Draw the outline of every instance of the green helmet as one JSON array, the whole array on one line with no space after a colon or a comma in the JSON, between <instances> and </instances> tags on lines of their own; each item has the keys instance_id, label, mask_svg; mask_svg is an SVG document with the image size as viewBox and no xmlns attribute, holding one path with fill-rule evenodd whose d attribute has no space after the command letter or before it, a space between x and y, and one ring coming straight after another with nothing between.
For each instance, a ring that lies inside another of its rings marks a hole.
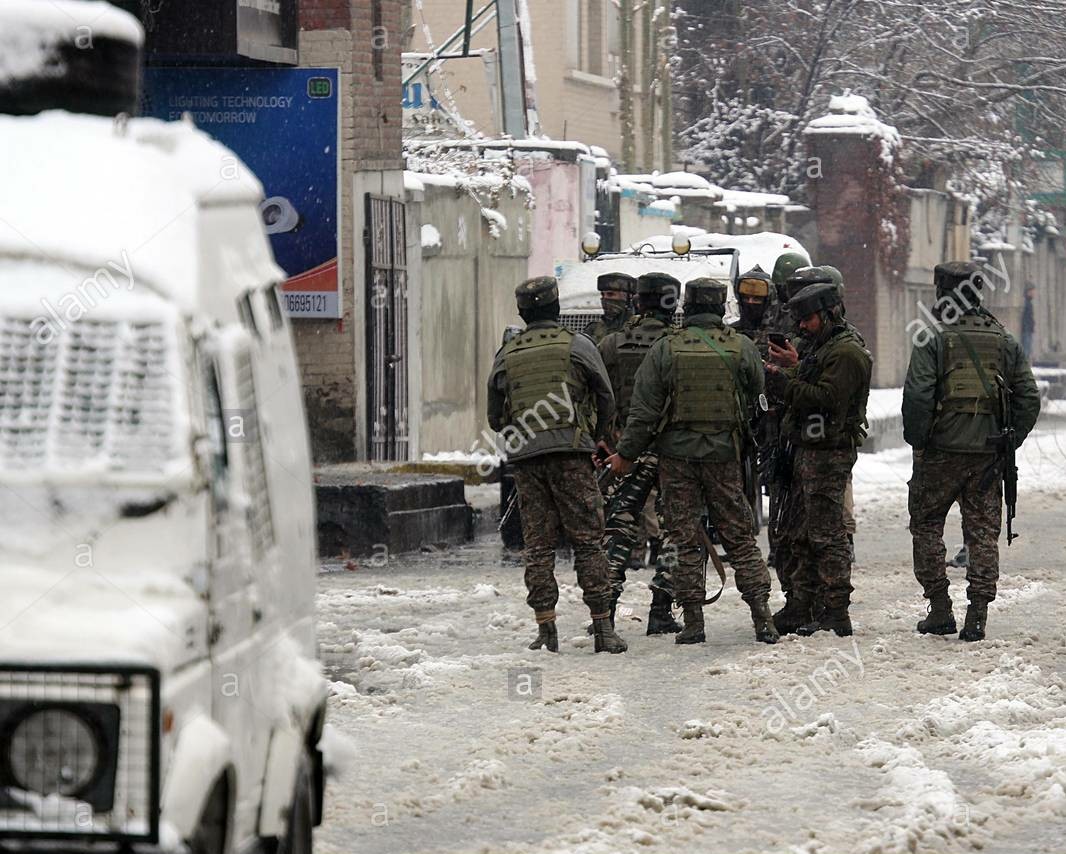
<instances>
[{"instance_id":1,"label":"green helmet","mask_svg":"<svg viewBox=\"0 0 1066 854\"><path fill-rule=\"evenodd\" d=\"M810 263L808 259L799 253L795 252L785 252L779 256L775 264L772 276L772 281L779 289L783 287L787 279L791 275L799 268L807 267Z\"/></svg>"},{"instance_id":2,"label":"green helmet","mask_svg":"<svg viewBox=\"0 0 1066 854\"><path fill-rule=\"evenodd\" d=\"M844 285L844 280L842 274L838 268L830 265L821 265L820 269L829 275L835 285L839 288L843 289Z\"/></svg>"},{"instance_id":3,"label":"green helmet","mask_svg":"<svg viewBox=\"0 0 1066 854\"><path fill-rule=\"evenodd\" d=\"M557 302L559 298L558 281L553 277L548 276L531 279L524 282L517 286L515 291L516 301L519 308L532 308Z\"/></svg>"},{"instance_id":4,"label":"green helmet","mask_svg":"<svg viewBox=\"0 0 1066 854\"><path fill-rule=\"evenodd\" d=\"M711 310L723 314L728 295L728 287L726 283L709 277L700 277L688 281L685 286L684 305L687 309L692 306L706 306Z\"/></svg>"},{"instance_id":5,"label":"green helmet","mask_svg":"<svg viewBox=\"0 0 1066 854\"><path fill-rule=\"evenodd\" d=\"M828 310L840 305L842 301L836 286L830 282L821 282L804 287L788 302L788 307L795 321L799 322L817 312Z\"/></svg>"}]
</instances>

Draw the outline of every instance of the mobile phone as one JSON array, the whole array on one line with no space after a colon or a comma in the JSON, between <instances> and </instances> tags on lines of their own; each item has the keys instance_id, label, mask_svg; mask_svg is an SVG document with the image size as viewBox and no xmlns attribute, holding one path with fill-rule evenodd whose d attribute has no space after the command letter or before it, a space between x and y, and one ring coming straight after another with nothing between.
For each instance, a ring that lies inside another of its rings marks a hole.
<instances>
[{"instance_id":1,"label":"mobile phone","mask_svg":"<svg viewBox=\"0 0 1066 854\"><path fill-rule=\"evenodd\" d=\"M788 344L788 340L787 336L781 333L773 332L768 334L768 339L775 347L782 348L786 348Z\"/></svg>"}]
</instances>

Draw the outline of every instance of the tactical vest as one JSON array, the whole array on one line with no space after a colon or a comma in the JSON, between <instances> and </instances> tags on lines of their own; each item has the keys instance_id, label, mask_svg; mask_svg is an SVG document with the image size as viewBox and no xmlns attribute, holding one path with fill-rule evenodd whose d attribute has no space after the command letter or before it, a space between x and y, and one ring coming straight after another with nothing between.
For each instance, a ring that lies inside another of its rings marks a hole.
<instances>
[{"instance_id":1,"label":"tactical vest","mask_svg":"<svg viewBox=\"0 0 1066 854\"><path fill-rule=\"evenodd\" d=\"M615 334L617 356L616 363L611 366L611 381L615 394L619 423L624 425L627 418L635 386L635 376L646 355L653 345L669 331L669 327L658 320L646 319L642 322L629 325L621 332Z\"/></svg>"},{"instance_id":2,"label":"tactical vest","mask_svg":"<svg viewBox=\"0 0 1066 854\"><path fill-rule=\"evenodd\" d=\"M741 423L740 391L737 387L736 373L739 369L743 343L742 338L732 330L721 328L705 328L687 327L670 333L669 344L672 357L672 404L669 423L697 432L710 435L734 431ZM707 344L704 336L714 342L720 353Z\"/></svg>"},{"instance_id":3,"label":"tactical vest","mask_svg":"<svg viewBox=\"0 0 1066 854\"><path fill-rule=\"evenodd\" d=\"M997 322L989 318L976 315L965 315L942 332L938 369L938 413L959 412L975 415L982 414L998 416L999 410L996 377L1002 375L1005 356L1003 333Z\"/></svg>"},{"instance_id":4,"label":"tactical vest","mask_svg":"<svg viewBox=\"0 0 1066 854\"><path fill-rule=\"evenodd\" d=\"M587 431L591 420L588 413L587 388L574 371L571 356L574 334L560 326L526 330L504 345L503 361L507 379L506 415L508 423L535 434L550 430L572 427Z\"/></svg>"}]
</instances>

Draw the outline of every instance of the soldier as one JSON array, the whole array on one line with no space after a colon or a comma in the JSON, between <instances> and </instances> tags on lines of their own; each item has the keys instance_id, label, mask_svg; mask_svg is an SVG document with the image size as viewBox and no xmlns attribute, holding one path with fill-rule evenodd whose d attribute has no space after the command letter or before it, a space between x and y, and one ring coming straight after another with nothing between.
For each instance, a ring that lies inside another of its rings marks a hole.
<instances>
[{"instance_id":1,"label":"soldier","mask_svg":"<svg viewBox=\"0 0 1066 854\"><path fill-rule=\"evenodd\" d=\"M770 291L772 280L757 264L753 269L740 276L736 290L739 303L740 319L731 324L731 328L751 339L756 345L763 359L768 357L768 334L773 331L769 309L772 301Z\"/></svg>"},{"instance_id":2,"label":"soldier","mask_svg":"<svg viewBox=\"0 0 1066 854\"><path fill-rule=\"evenodd\" d=\"M998 540L1001 532L1002 468L992 437L998 438L1008 422L1000 400L1007 399L1018 448L1035 425L1040 409L1039 393L1029 363L1019 344L981 304L984 279L976 263L953 262L935 267L937 302L932 312L938 321L933 329L926 327L916 337L905 385L903 402L904 438L914 449L913 475L910 484L909 504L915 574L929 603L929 615L916 625L920 633L944 635L957 631L948 590L943 536L946 515L956 501L961 508L964 539L970 555L967 577L969 605L960 639L975 642L985 637L988 603L996 598L999 569Z\"/></svg>"},{"instance_id":3,"label":"soldier","mask_svg":"<svg viewBox=\"0 0 1066 854\"><path fill-rule=\"evenodd\" d=\"M620 273L609 273L598 276L597 288L601 296L601 306L603 310L603 317L588 324L582 332L588 336L598 345L609 333L620 331L632 316L632 298L636 288L636 280L631 276Z\"/></svg>"},{"instance_id":4,"label":"soldier","mask_svg":"<svg viewBox=\"0 0 1066 854\"><path fill-rule=\"evenodd\" d=\"M739 452L743 439L749 402L763 392L763 370L753 342L723 325L728 286L712 279L694 279L685 286L685 326L666 335L652 347L638 371L625 430L616 454L608 460L616 473L626 473L653 442L660 459L660 488L669 541L676 551L675 595L684 612L684 630L674 638L679 645L705 642L703 607L706 597L704 536L701 526L701 512L706 508L735 569L737 586L751 610L757 641L776 644L778 637L768 608L769 574L755 541L753 512L744 495Z\"/></svg>"},{"instance_id":5,"label":"soldier","mask_svg":"<svg viewBox=\"0 0 1066 854\"><path fill-rule=\"evenodd\" d=\"M771 275L776 292L777 299L771 310L771 323L775 331L787 334L793 330L794 323L787 309L787 304L789 297L787 290L787 280L797 270L808 266L810 262L804 255L796 252L785 252L778 257Z\"/></svg>"},{"instance_id":6,"label":"soldier","mask_svg":"<svg viewBox=\"0 0 1066 854\"><path fill-rule=\"evenodd\" d=\"M503 451L512 466L519 499L525 545L525 580L528 592L527 602L534 611L539 633L529 648L559 651L555 609L559 596L554 571L557 532L561 525L573 547L575 572L593 621L596 652L623 653L628 646L615 633L609 619L610 592L601 544L604 522L603 500L597 485L590 457L610 420L615 405L609 380L597 349L589 339L560 327L558 282L550 276L526 281L516 289L517 308L527 328L498 351L488 382L488 422L501 436Z\"/></svg>"},{"instance_id":7,"label":"soldier","mask_svg":"<svg viewBox=\"0 0 1066 854\"><path fill-rule=\"evenodd\" d=\"M786 367L789 379L785 389L786 412L782 429L794 449L793 478L790 503L796 512L789 514L791 559L791 590L786 593L786 606L774 618L779 631L811 635L820 630L833 630L839 637L853 634L849 615L851 566L843 512L844 492L865 433L866 411L873 360L855 332L843 320L840 292L830 281L806 286L790 300L789 308L807 338L808 350L802 361L791 342L782 348L771 343L772 372ZM814 604L820 586L824 591L824 611L815 617Z\"/></svg>"},{"instance_id":8,"label":"soldier","mask_svg":"<svg viewBox=\"0 0 1066 854\"><path fill-rule=\"evenodd\" d=\"M667 274L651 273L637 279L637 315L622 331L609 334L600 344L600 351L614 390L616 402L616 421L619 433L626 423L637 370L651 347L668 332L681 292L681 282ZM658 481L659 459L653 450L641 455L633 469L617 487L609 503L604 544L612 593L611 618L613 623L617 601L623 591L628 561L637 543L642 510L655 503L655 487ZM673 595L669 548L659 548L656 564L656 572L651 583L652 600L647 627L648 636L682 631L672 615Z\"/></svg>"}]
</instances>

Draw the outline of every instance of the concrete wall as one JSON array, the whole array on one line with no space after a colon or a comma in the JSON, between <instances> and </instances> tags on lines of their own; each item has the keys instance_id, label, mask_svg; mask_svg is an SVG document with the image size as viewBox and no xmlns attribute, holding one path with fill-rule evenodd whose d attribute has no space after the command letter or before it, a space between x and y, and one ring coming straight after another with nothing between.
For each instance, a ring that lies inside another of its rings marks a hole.
<instances>
[{"instance_id":1,"label":"concrete wall","mask_svg":"<svg viewBox=\"0 0 1066 854\"><path fill-rule=\"evenodd\" d=\"M381 74L379 80L373 63L374 25L371 0L304 0L300 6L300 65L315 67L338 67L341 71L341 216L340 220L342 317L338 320L294 319L292 324L316 462L337 462L365 458L365 348L364 319L365 279L363 249L364 192L370 191L402 197L400 39L391 37L381 55ZM381 26L386 34L399 32L403 0L381 0Z\"/></svg>"},{"instance_id":2,"label":"concrete wall","mask_svg":"<svg viewBox=\"0 0 1066 854\"><path fill-rule=\"evenodd\" d=\"M441 234L441 249L424 252L417 296L412 298L412 305L418 304L419 365L412 365L421 383L417 454L456 451L469 452L475 444L490 451L480 432L486 429L486 380L506 325L521 325L512 296L516 285L527 277L533 219L523 196L502 198L498 210L507 218L508 226L497 238L493 237L477 202L455 188L427 185L420 204L409 195L409 215L413 233L424 223L432 224Z\"/></svg>"}]
</instances>

